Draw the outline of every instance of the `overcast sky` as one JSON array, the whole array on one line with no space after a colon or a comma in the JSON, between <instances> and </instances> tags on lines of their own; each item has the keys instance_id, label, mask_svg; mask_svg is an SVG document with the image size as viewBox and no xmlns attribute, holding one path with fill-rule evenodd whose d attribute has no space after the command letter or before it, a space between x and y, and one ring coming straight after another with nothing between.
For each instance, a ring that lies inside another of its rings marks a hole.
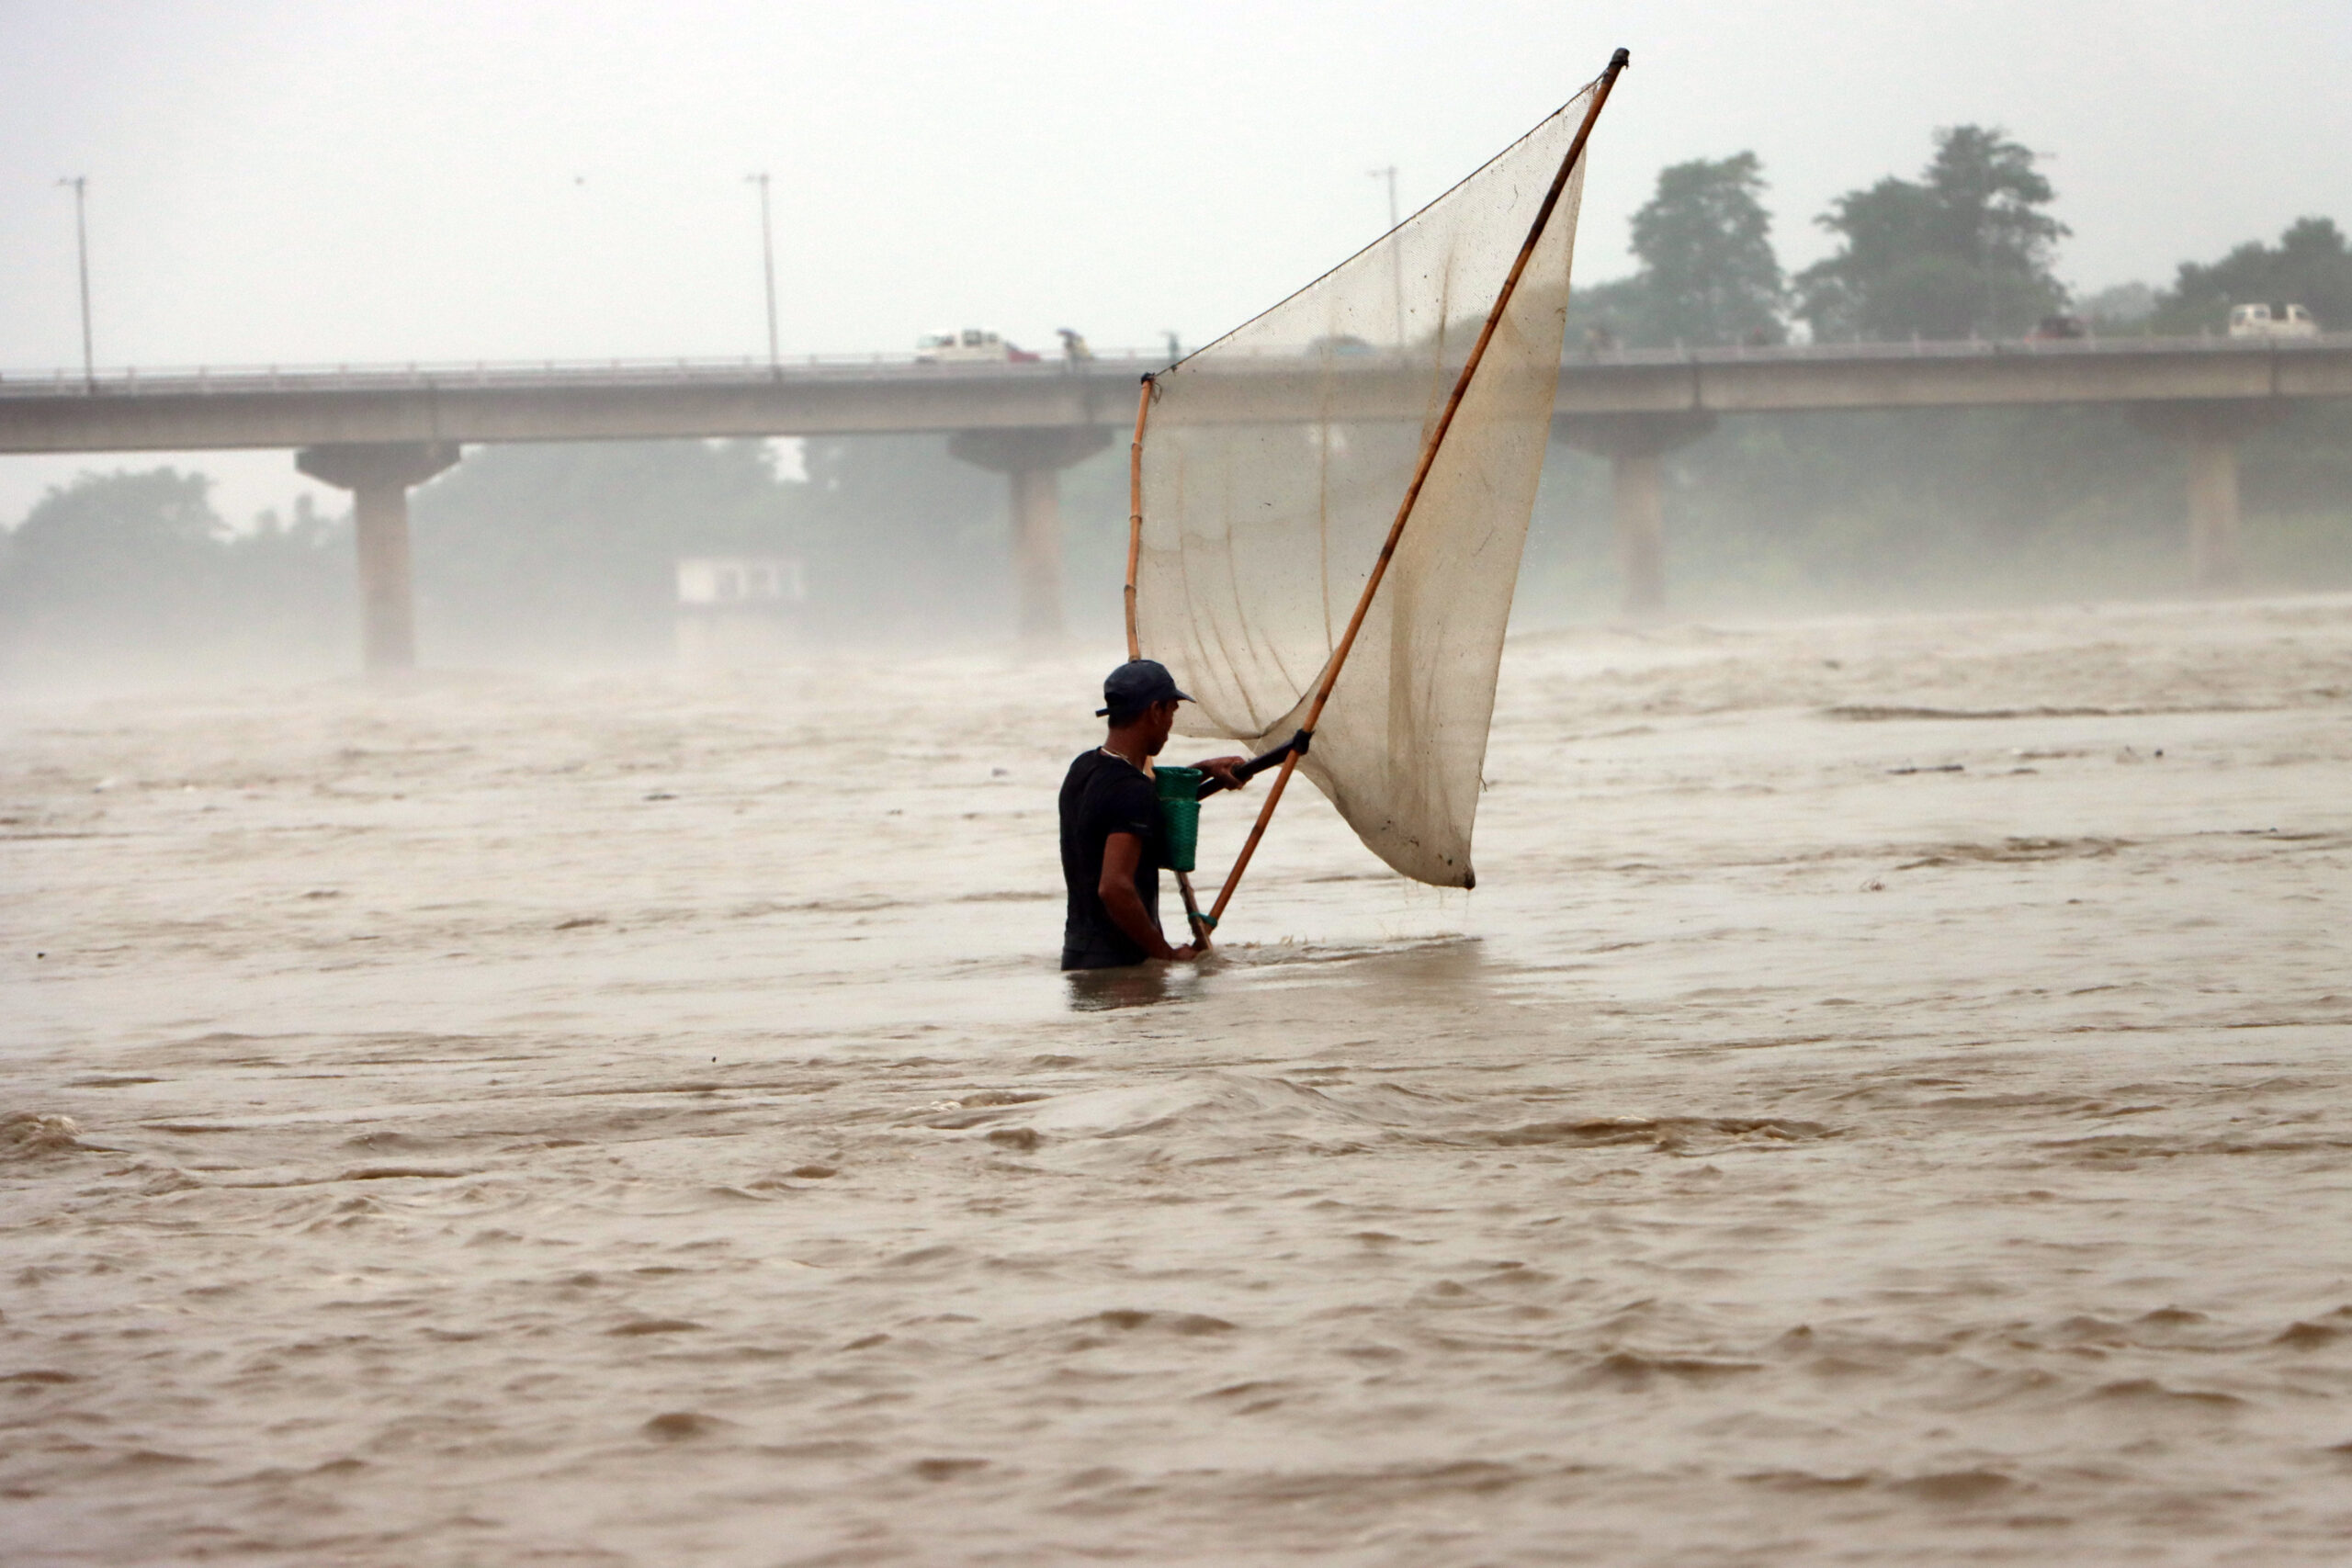
<instances>
[{"instance_id":1,"label":"overcast sky","mask_svg":"<svg viewBox=\"0 0 2352 1568\"><path fill-rule=\"evenodd\" d=\"M2069 226L2060 273L2081 288L2169 275L2312 212L2352 220L2352 0L1951 0L1933 6L1832 0L1378 0L1130 5L1119 0L838 4L442 0L0 0L0 372L78 362L72 198L58 177L87 175L97 359L140 366L733 355L765 349L754 169L772 173L784 352L908 351L921 331L978 324L1042 347L1066 324L1104 347L1213 337L1318 273L1385 226L1385 196L1368 170L1395 164L1407 209L1427 200L1570 96L1622 42L1634 58L1593 147L1577 272L1594 280L1627 272L1626 223L1664 164L1753 149L1763 160L1782 261L1793 269L1827 248L1813 220L1838 193L1922 164L1936 126L1995 123L2044 154ZM296 492L288 457L221 461L224 509L237 514ZM0 523L89 460L0 459Z\"/></svg>"}]
</instances>

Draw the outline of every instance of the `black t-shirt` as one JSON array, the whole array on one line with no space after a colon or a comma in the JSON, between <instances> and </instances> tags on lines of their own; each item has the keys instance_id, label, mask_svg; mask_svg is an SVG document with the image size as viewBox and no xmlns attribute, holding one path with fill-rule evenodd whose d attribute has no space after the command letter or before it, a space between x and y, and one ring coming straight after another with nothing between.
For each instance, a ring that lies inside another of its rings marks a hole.
<instances>
[{"instance_id":1,"label":"black t-shirt","mask_svg":"<svg viewBox=\"0 0 2352 1568\"><path fill-rule=\"evenodd\" d=\"M1134 885L1146 910L1158 928L1159 872L1164 830L1154 784L1139 769L1098 749L1082 753L1072 761L1059 795L1061 858L1069 893L1062 965L1066 971L1140 964L1148 955L1111 918L1099 892L1107 837L1115 832L1134 833L1142 842Z\"/></svg>"}]
</instances>

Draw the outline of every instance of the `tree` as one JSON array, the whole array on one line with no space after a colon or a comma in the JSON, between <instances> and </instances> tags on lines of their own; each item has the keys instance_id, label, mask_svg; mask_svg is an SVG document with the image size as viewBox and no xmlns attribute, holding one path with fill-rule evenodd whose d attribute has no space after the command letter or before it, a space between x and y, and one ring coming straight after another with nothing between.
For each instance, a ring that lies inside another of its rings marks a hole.
<instances>
[{"instance_id":1,"label":"tree","mask_svg":"<svg viewBox=\"0 0 2352 1568\"><path fill-rule=\"evenodd\" d=\"M182 635L202 622L219 588L220 541L228 530L210 506L208 477L161 468L142 472L83 473L71 485L51 488L10 536L5 572L0 574L0 617L13 644L63 641L80 644L118 637Z\"/></svg>"},{"instance_id":2,"label":"tree","mask_svg":"<svg viewBox=\"0 0 2352 1568\"><path fill-rule=\"evenodd\" d=\"M801 622L831 643L881 636L903 641L1001 637L1010 622L1006 483L1001 477L951 458L938 435L810 437L800 449L804 478L778 472L771 445L759 440L547 444L473 447L458 467L416 491L413 503L421 637L430 657L494 661L557 657L656 659L669 656L676 615L676 561L683 556L784 556L803 563L808 597Z\"/></svg>"},{"instance_id":3,"label":"tree","mask_svg":"<svg viewBox=\"0 0 2352 1568\"><path fill-rule=\"evenodd\" d=\"M1617 345L1648 346L1652 341L1648 335L1652 319L1648 290L1640 274L1597 284L1577 284L1571 293L1567 325L1566 352L1593 352Z\"/></svg>"},{"instance_id":4,"label":"tree","mask_svg":"<svg viewBox=\"0 0 2352 1568\"><path fill-rule=\"evenodd\" d=\"M209 478L161 467L144 472L83 473L70 486L51 487L12 535L8 572L10 585L18 591L62 597L114 588L132 579L164 589L185 578L192 564L206 559L227 528L209 504Z\"/></svg>"},{"instance_id":5,"label":"tree","mask_svg":"<svg viewBox=\"0 0 2352 1568\"><path fill-rule=\"evenodd\" d=\"M1643 264L1639 278L1647 299L1644 335L1655 340L1715 344L1747 341L1779 342L1783 334L1780 313L1784 280L1770 239L1770 219L1758 198L1766 185L1755 152L1743 152L1721 160L1695 160L1666 167L1658 175L1656 193L1634 217L1632 248Z\"/></svg>"},{"instance_id":6,"label":"tree","mask_svg":"<svg viewBox=\"0 0 2352 1568\"><path fill-rule=\"evenodd\" d=\"M1694 160L1662 169L1652 197L1633 219L1633 250L1642 265L1633 276L1577 288L1572 299L1570 343L1668 345L1782 341L1783 276L1770 239L1770 219L1758 198L1765 186L1756 154L1744 152L1720 160Z\"/></svg>"},{"instance_id":7,"label":"tree","mask_svg":"<svg viewBox=\"0 0 2352 1568\"><path fill-rule=\"evenodd\" d=\"M267 513L248 533L233 534L213 510L207 476L164 468L83 474L70 485L51 489L8 536L0 565L0 665L11 678L108 683L118 680L320 667L347 659L352 568L348 521L321 517L303 502L290 528Z\"/></svg>"},{"instance_id":8,"label":"tree","mask_svg":"<svg viewBox=\"0 0 2352 1568\"><path fill-rule=\"evenodd\" d=\"M427 656L485 660L667 656L674 635L677 558L693 555L797 555L798 537L790 511L798 486L777 477L769 444L756 440L520 444L473 447L460 465L414 492L412 503L419 615Z\"/></svg>"},{"instance_id":9,"label":"tree","mask_svg":"<svg viewBox=\"0 0 2352 1568\"><path fill-rule=\"evenodd\" d=\"M2042 210L2055 196L2030 151L1996 129L1962 125L1937 131L1935 155L1917 183L1890 175L1871 187L1844 194L1816 221L1844 240L1841 251L1798 275L1799 311L1820 339L2012 335L2064 305L2066 292L2050 271L2054 244L2070 231Z\"/></svg>"},{"instance_id":10,"label":"tree","mask_svg":"<svg viewBox=\"0 0 2352 1568\"><path fill-rule=\"evenodd\" d=\"M2105 335L2147 331L2158 307L2156 291L2144 282L2133 281L2108 287L2075 300L2077 311L2093 333Z\"/></svg>"},{"instance_id":11,"label":"tree","mask_svg":"<svg viewBox=\"0 0 2352 1568\"><path fill-rule=\"evenodd\" d=\"M2160 332L2188 333L2225 328L2231 305L2242 302L2300 303L2309 309L2325 330L2352 330L2352 255L2344 234L2329 218L2304 217L2285 230L2275 250L2257 241L2241 244L2213 265L2180 264L2174 287L2159 298L2154 328Z\"/></svg>"},{"instance_id":12,"label":"tree","mask_svg":"<svg viewBox=\"0 0 2352 1568\"><path fill-rule=\"evenodd\" d=\"M826 585L826 613L847 632L909 641L960 637L1001 637L1012 624L1008 490L1004 478L950 457L945 442L933 435L891 435L809 439L803 448L808 490L804 511L810 538L812 596L820 576Z\"/></svg>"}]
</instances>

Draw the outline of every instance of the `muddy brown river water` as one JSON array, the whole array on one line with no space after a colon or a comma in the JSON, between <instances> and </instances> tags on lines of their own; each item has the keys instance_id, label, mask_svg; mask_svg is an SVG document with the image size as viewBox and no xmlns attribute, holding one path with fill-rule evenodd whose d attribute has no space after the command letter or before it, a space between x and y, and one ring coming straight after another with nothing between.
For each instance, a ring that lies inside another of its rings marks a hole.
<instances>
[{"instance_id":1,"label":"muddy brown river water","mask_svg":"<svg viewBox=\"0 0 2352 1568\"><path fill-rule=\"evenodd\" d=\"M2311 600L1525 637L1509 652L1469 896L1400 884L1306 790L1288 801L1209 964L1079 987L1059 975L1053 796L1112 650L1049 661L831 662L726 679L471 677L6 707L0 741L0 1558L16 1564L1343 1563L1347 1564L2342 1563L2352 1536L2352 600ZM1213 804L1204 863L1231 854L1244 817Z\"/></svg>"}]
</instances>

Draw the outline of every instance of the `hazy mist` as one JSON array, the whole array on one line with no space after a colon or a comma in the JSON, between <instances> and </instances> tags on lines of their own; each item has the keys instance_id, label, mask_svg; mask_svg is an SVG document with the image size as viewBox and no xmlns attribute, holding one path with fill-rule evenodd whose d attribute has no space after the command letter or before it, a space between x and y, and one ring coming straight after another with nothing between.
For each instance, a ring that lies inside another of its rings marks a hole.
<instances>
[{"instance_id":1,"label":"hazy mist","mask_svg":"<svg viewBox=\"0 0 2352 1568\"><path fill-rule=\"evenodd\" d=\"M1322 271L1385 224L1379 168L1394 164L1406 207L1427 200L1569 95L1623 42L1635 62L1593 149L1577 272L1586 294L1632 273L1631 223L1667 166L1752 152L1779 268L1793 279L1838 242L1816 219L1844 194L1919 169L1938 128L1978 124L2015 137L2052 187L2050 284L2075 301L2154 299L2185 262L2211 262L2310 215L2352 220L2336 149L2352 144L2352 12L2338 5L1984 4L1919 13L1811 0L1777 6L1202 6L1173 13L1061 5L803 6L0 4L0 374L78 362L71 175L88 176L95 352L101 367L751 355L765 347L754 170L773 176L784 353L906 352L922 331L980 324L1042 349L1067 325L1105 348L1211 338ZM1950 544L1989 529L2014 547L2046 532L2086 592L2163 590L2177 547L2177 456L2115 417L2086 412L2078 449L2010 453L1993 416L1895 416L1876 479L1838 471L1853 429L1825 419L1738 422L1673 459L1672 544L1681 605L1873 603L2052 592L2049 571ZM428 660L510 654L529 615L483 616L480 594L546 606L548 625L644 652L671 550L740 526L696 513L695 459L606 453L483 454L416 496L419 610ZM990 637L1008 603L1001 480L950 464L932 442L901 443L826 502L788 443L763 457L771 544L830 563L819 592L855 599L874 632ZM202 475L222 539L312 505L311 549L333 552L346 496L296 477L286 452L0 457L0 525L16 526L76 474L169 468ZM1612 592L1600 466L1555 447L1530 555L1521 620L1605 613ZM2329 509L2340 420L2263 438L2301 445L2247 476L2255 578L2334 581L2342 534L2307 522ZM1064 475L1073 627L1108 626L1121 478L1108 455ZM832 546L852 503L876 538L946 538L926 561L959 586L944 614L915 581L881 581ZM586 543L548 508L585 487L643 503ZM571 561L492 589L535 538L569 531ZM306 608L300 646L325 649L330 613ZM1994 484L1918 483L1940 465Z\"/></svg>"}]
</instances>

